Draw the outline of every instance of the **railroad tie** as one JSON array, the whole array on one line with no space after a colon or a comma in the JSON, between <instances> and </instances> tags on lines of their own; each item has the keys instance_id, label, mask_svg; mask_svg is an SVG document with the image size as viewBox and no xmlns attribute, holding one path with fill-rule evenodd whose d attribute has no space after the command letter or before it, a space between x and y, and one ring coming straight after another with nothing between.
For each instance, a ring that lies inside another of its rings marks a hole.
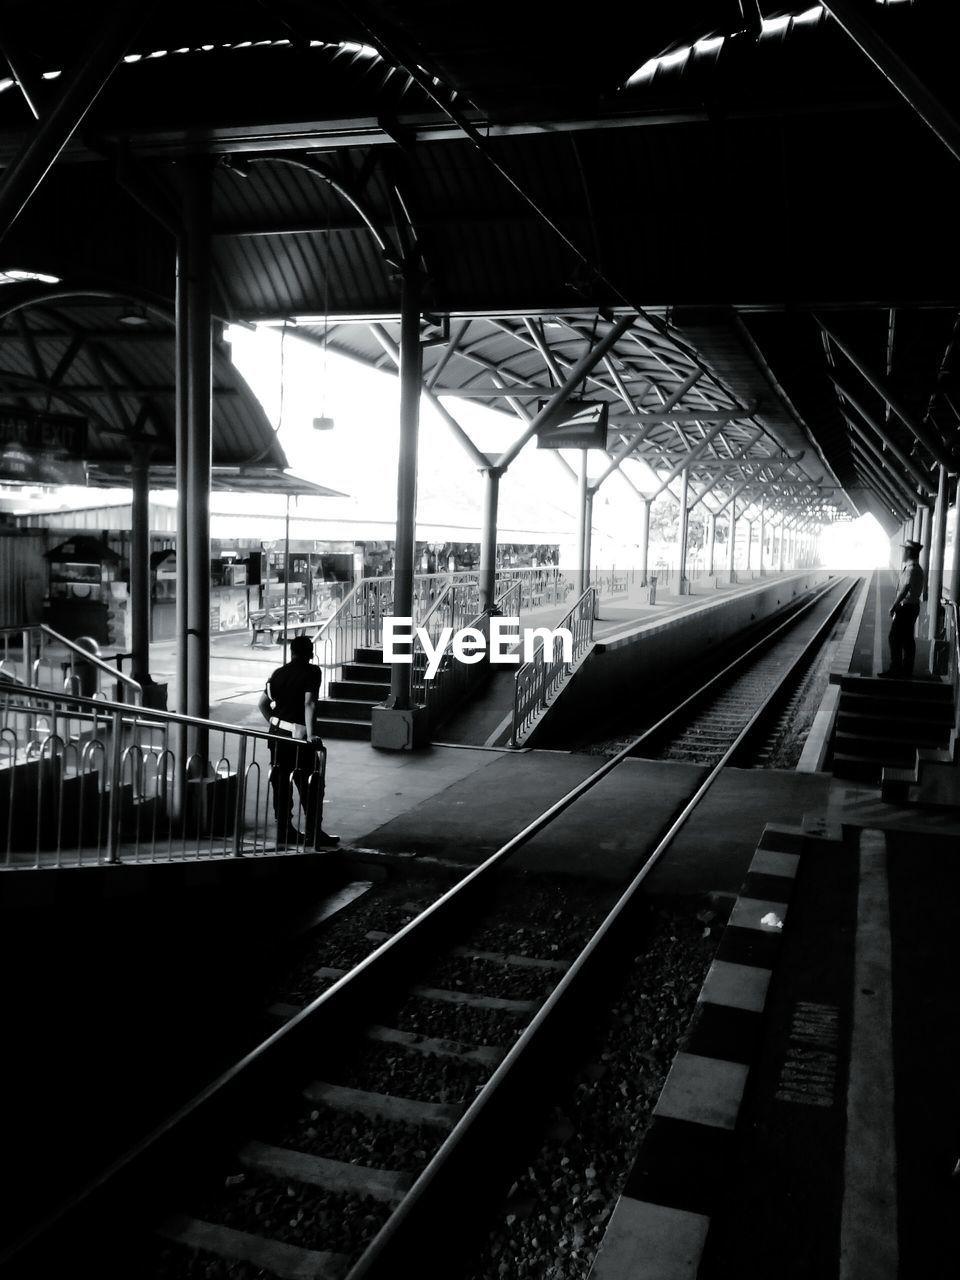
<instances>
[{"instance_id":1,"label":"railroad tie","mask_svg":"<svg viewBox=\"0 0 960 1280\"><path fill-rule=\"evenodd\" d=\"M464 1109L461 1105L433 1103L350 1088L322 1081L313 1081L304 1088L303 1096L313 1102L319 1102L341 1111L357 1112L370 1117L414 1125L423 1125L434 1128L449 1129L460 1119Z\"/></svg>"},{"instance_id":2,"label":"railroad tie","mask_svg":"<svg viewBox=\"0 0 960 1280\"><path fill-rule=\"evenodd\" d=\"M177 1214L166 1220L158 1229L159 1234L170 1241L217 1255L221 1258L261 1268L280 1280L344 1280L350 1260L347 1255L325 1251L311 1250L188 1216Z\"/></svg>"},{"instance_id":3,"label":"railroad tie","mask_svg":"<svg viewBox=\"0 0 960 1280\"><path fill-rule=\"evenodd\" d=\"M249 1141L238 1152L238 1158L243 1167L279 1178L297 1182L335 1192L347 1192L367 1196L388 1204L398 1204L413 1184L413 1175L341 1161L256 1141Z\"/></svg>"},{"instance_id":4,"label":"railroad tie","mask_svg":"<svg viewBox=\"0 0 960 1280\"><path fill-rule=\"evenodd\" d=\"M562 960L523 956L507 953L479 950L464 946L456 946L449 949L448 954L462 958L484 961L521 968L535 969L563 973L569 968L569 963ZM385 941L394 935L387 932L373 930L364 935L368 941Z\"/></svg>"}]
</instances>

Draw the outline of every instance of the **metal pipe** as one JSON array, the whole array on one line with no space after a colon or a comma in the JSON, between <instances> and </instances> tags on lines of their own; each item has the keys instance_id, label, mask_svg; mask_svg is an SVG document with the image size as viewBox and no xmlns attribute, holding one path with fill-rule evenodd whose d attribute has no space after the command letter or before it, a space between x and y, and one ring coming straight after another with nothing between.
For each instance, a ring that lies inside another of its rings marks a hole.
<instances>
[{"instance_id":1,"label":"metal pipe","mask_svg":"<svg viewBox=\"0 0 960 1280\"><path fill-rule=\"evenodd\" d=\"M960 487L958 487L953 514L953 527L952 550L953 559L950 577L949 595L952 600L960 603Z\"/></svg>"},{"instance_id":2,"label":"metal pipe","mask_svg":"<svg viewBox=\"0 0 960 1280\"><path fill-rule=\"evenodd\" d=\"M496 610L496 556L499 489L501 470L495 467L487 467L482 473L484 486L480 548L479 582L480 612Z\"/></svg>"},{"instance_id":3,"label":"metal pipe","mask_svg":"<svg viewBox=\"0 0 960 1280\"><path fill-rule=\"evenodd\" d=\"M822 6L881 73L912 109L956 158L960 160L960 123L899 55L887 44L873 24L851 0L823 0Z\"/></svg>"},{"instance_id":4,"label":"metal pipe","mask_svg":"<svg viewBox=\"0 0 960 1280\"><path fill-rule=\"evenodd\" d=\"M5 171L0 188L0 240L7 234L81 123L130 45L151 6L120 0L111 7L104 23L86 52L78 59L75 70L65 77L63 88L56 102L42 120L19 154Z\"/></svg>"},{"instance_id":5,"label":"metal pipe","mask_svg":"<svg viewBox=\"0 0 960 1280\"><path fill-rule=\"evenodd\" d=\"M190 524L187 491L187 479L189 472L188 377L188 250L186 234L181 233L176 246L175 339L174 349L176 393L175 398L175 457L177 504L176 510L175 667L175 686L174 711L181 715L187 715L188 662L187 623L187 594L190 567L187 552ZM172 818L179 824L185 809L185 778L182 765L187 759L187 728L181 723L175 723L171 728L174 756L181 766L175 773L172 800Z\"/></svg>"},{"instance_id":6,"label":"metal pipe","mask_svg":"<svg viewBox=\"0 0 960 1280\"><path fill-rule=\"evenodd\" d=\"M420 275L414 266L408 264L402 275L400 353L400 431L397 482L397 514L394 574L394 616L412 618L416 535L417 458L419 424L419 404L422 381L422 350L420 342ZM395 662L391 668L391 688L387 705L398 710L410 710L413 704L413 666Z\"/></svg>"},{"instance_id":7,"label":"metal pipe","mask_svg":"<svg viewBox=\"0 0 960 1280\"><path fill-rule=\"evenodd\" d=\"M778 547L778 571L783 573L785 561L785 529L786 519L785 515L781 515L779 530Z\"/></svg>"},{"instance_id":8,"label":"metal pipe","mask_svg":"<svg viewBox=\"0 0 960 1280\"><path fill-rule=\"evenodd\" d=\"M764 510L762 504L759 513L759 547L758 551L759 563L759 573L761 577L765 575L764 552L765 526Z\"/></svg>"}]
</instances>

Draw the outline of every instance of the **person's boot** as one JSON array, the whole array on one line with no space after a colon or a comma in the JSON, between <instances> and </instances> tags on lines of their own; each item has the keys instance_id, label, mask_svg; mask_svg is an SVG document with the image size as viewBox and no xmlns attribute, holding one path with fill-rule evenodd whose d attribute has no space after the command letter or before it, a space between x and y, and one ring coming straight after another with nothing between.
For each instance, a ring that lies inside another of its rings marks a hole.
<instances>
[{"instance_id":1,"label":"person's boot","mask_svg":"<svg viewBox=\"0 0 960 1280\"><path fill-rule=\"evenodd\" d=\"M340 842L340 836L329 834L320 829L318 832L314 843L314 847L317 851L336 847Z\"/></svg>"}]
</instances>

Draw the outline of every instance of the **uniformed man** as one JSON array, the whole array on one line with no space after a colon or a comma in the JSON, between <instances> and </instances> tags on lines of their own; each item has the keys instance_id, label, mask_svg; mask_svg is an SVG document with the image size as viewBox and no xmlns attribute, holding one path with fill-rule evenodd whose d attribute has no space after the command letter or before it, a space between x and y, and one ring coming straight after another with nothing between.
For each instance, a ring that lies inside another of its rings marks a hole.
<instances>
[{"instance_id":1,"label":"uniformed man","mask_svg":"<svg viewBox=\"0 0 960 1280\"><path fill-rule=\"evenodd\" d=\"M888 638L891 656L889 669L879 673L883 677L911 678L915 657L915 643L914 630L918 618L924 585L924 574L919 562L919 555L923 544L911 540L902 544L905 555L893 604L889 612L892 620Z\"/></svg>"},{"instance_id":2,"label":"uniformed man","mask_svg":"<svg viewBox=\"0 0 960 1280\"><path fill-rule=\"evenodd\" d=\"M286 741L271 740L269 744L274 807L278 832L278 846L296 845L302 840L319 850L331 848L339 844L339 837L322 831L322 814L325 777L326 749L316 729L315 709L322 678L320 668L312 663L313 643L308 636L296 636L290 644L291 660L272 673L258 702L259 710L268 724L271 734ZM302 834L293 820L293 784L299 792L300 810L306 814L306 833Z\"/></svg>"}]
</instances>

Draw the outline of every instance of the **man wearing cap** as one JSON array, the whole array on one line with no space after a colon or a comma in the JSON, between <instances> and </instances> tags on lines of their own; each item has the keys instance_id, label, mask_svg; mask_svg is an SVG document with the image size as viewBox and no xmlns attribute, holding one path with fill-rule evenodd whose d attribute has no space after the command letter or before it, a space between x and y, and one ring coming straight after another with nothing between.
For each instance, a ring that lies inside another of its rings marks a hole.
<instances>
[{"instance_id":1,"label":"man wearing cap","mask_svg":"<svg viewBox=\"0 0 960 1280\"><path fill-rule=\"evenodd\" d=\"M889 669L879 674L884 677L911 678L915 657L914 629L918 618L924 583L924 574L919 562L919 555L923 544L911 540L902 544L905 554L904 563L899 576L897 591L890 613L892 622L888 638L891 657Z\"/></svg>"},{"instance_id":2,"label":"man wearing cap","mask_svg":"<svg viewBox=\"0 0 960 1280\"><path fill-rule=\"evenodd\" d=\"M258 702L259 710L267 722L272 736L269 745L274 806L280 846L297 845L302 838L318 850L335 847L340 838L326 833L322 829L326 752L322 739L316 732L315 710L322 678L320 668L311 662L314 645L309 637L301 635L290 641L291 660L272 673ZM306 836L302 835L293 820L293 783L299 792L301 810L306 812Z\"/></svg>"}]
</instances>

